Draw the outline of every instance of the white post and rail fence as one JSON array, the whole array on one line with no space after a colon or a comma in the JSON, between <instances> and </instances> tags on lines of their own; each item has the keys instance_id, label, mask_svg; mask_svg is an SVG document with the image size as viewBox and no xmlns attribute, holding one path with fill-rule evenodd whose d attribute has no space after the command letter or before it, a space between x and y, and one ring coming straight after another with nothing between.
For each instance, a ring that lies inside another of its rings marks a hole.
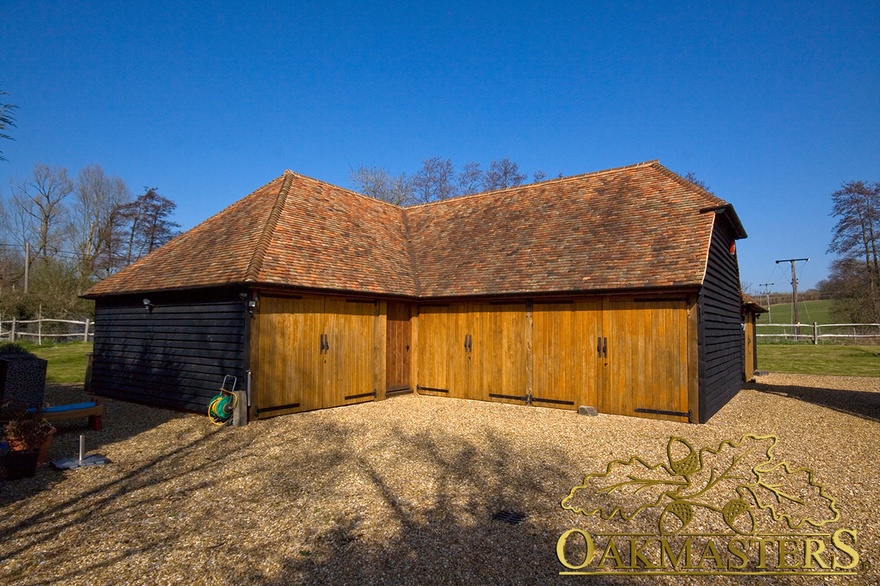
<instances>
[{"instance_id":1,"label":"white post and rail fence","mask_svg":"<svg viewBox=\"0 0 880 586\"><path fill-rule=\"evenodd\" d=\"M821 342L834 343L858 343L875 344L880 343L880 324L872 323L820 324L814 322L810 324L801 323L797 324L756 324L756 336L760 339L788 342L803 342L817 345Z\"/></svg>"},{"instance_id":2,"label":"white post and rail fence","mask_svg":"<svg viewBox=\"0 0 880 586\"><path fill-rule=\"evenodd\" d=\"M0 339L12 342L23 341L31 342L41 345L45 342L93 341L93 321L87 318L83 321L73 320L51 319L19 320L14 318L10 320L0 320Z\"/></svg>"},{"instance_id":3,"label":"white post and rail fence","mask_svg":"<svg viewBox=\"0 0 880 586\"><path fill-rule=\"evenodd\" d=\"M819 324L814 322L810 324L803 323L797 324L756 324L756 338L771 341L811 343L817 345L822 342L837 343L848 342L880 344L880 323ZM93 329L94 323L91 319L79 320L47 319L21 320L14 318L10 320L0 320L0 340L13 341L29 341L41 345L45 342L92 341L94 334Z\"/></svg>"}]
</instances>

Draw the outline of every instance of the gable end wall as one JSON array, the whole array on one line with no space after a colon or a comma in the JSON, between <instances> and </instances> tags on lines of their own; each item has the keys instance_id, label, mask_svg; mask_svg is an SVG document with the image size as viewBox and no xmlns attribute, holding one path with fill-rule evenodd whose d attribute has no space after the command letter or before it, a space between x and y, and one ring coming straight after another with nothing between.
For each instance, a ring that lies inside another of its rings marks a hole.
<instances>
[{"instance_id":1,"label":"gable end wall","mask_svg":"<svg viewBox=\"0 0 880 586\"><path fill-rule=\"evenodd\" d=\"M723 216L717 215L711 242L706 276L698 301L700 314L699 333L699 377L700 381L699 422L705 422L735 396L742 386L743 379L744 357L739 270L735 254L730 254L730 244L734 242L731 231Z\"/></svg>"}]
</instances>

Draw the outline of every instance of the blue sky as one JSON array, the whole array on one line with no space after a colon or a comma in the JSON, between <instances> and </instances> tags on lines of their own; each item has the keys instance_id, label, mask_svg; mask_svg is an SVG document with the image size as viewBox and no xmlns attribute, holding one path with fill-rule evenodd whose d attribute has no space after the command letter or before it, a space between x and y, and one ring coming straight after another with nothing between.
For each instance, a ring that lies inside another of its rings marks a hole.
<instances>
[{"instance_id":1,"label":"blue sky","mask_svg":"<svg viewBox=\"0 0 880 586\"><path fill-rule=\"evenodd\" d=\"M67 167L72 174L91 162L124 179L136 195L153 186L178 204L176 219L188 229L289 169L346 187L350 170L362 164L384 166L393 172L415 172L423 159L439 155L459 165L510 157L525 171L572 175L656 159L680 175L692 171L737 210L750 236L738 245L742 280L756 292L760 283L775 282L773 290L790 291L788 268L775 265L774 260L810 256L811 262L797 265L801 290L826 277L831 256L825 255L835 220L830 215L830 194L846 180L880 181L880 5L876 2L627 3L609 2L452 2L438 3L350 2L4 2L0 22L0 87L18 107L13 137L0 146L8 161L0 163L0 190L7 195L10 180L26 176L37 162Z\"/></svg>"}]
</instances>

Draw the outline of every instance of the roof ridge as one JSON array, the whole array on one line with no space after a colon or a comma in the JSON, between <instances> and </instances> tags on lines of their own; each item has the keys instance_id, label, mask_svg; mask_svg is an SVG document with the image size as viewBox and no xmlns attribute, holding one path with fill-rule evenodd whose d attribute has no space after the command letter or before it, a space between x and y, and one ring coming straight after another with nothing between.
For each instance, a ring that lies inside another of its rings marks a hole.
<instances>
[{"instance_id":1,"label":"roof ridge","mask_svg":"<svg viewBox=\"0 0 880 586\"><path fill-rule=\"evenodd\" d=\"M261 268L284 207L290 190L294 174L293 172L286 170L284 174L284 180L276 197L259 239L256 244L253 254L246 270L244 280L245 282L258 280Z\"/></svg>"},{"instance_id":2,"label":"roof ridge","mask_svg":"<svg viewBox=\"0 0 880 586\"><path fill-rule=\"evenodd\" d=\"M694 188L706 199L714 206L723 205L731 205L727 201L713 193L669 169L656 161L656 167L658 171L685 187Z\"/></svg>"},{"instance_id":3,"label":"roof ridge","mask_svg":"<svg viewBox=\"0 0 880 586\"><path fill-rule=\"evenodd\" d=\"M301 179L317 184L321 186L330 187L337 189L352 195L368 199L374 202L379 202L388 206L399 209L404 209L404 206L402 206L383 200L358 192L348 188L324 181L286 169L285 174L291 174Z\"/></svg>"},{"instance_id":4,"label":"roof ridge","mask_svg":"<svg viewBox=\"0 0 880 586\"><path fill-rule=\"evenodd\" d=\"M585 173L557 178L526 184L522 184L515 186L460 196L407 206L405 209L409 209L440 204L483 196L494 195L515 190L520 190L533 187L533 186L563 183L571 181L581 180L585 178L620 172L626 170L657 165L663 168L658 159L655 159L634 164Z\"/></svg>"},{"instance_id":5,"label":"roof ridge","mask_svg":"<svg viewBox=\"0 0 880 586\"><path fill-rule=\"evenodd\" d=\"M421 297L421 284L419 276L419 267L417 267L417 260L411 237L408 214L405 213L405 208L401 208L401 216L407 250L407 254L409 258L415 292L416 297Z\"/></svg>"}]
</instances>

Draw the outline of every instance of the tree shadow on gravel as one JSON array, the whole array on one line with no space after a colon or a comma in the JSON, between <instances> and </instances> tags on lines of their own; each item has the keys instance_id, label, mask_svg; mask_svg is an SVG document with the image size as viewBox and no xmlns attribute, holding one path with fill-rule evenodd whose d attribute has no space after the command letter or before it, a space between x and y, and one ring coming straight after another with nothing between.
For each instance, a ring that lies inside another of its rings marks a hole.
<instances>
[{"instance_id":1,"label":"tree shadow on gravel","mask_svg":"<svg viewBox=\"0 0 880 586\"><path fill-rule=\"evenodd\" d=\"M0 581L42 585L63 579L72 583L126 581L140 568L145 572L134 581L233 584L533 584L569 583L556 556L556 542L563 530L579 523L559 503L591 464L571 461L552 436L524 446L497 429L475 427L462 433L437 428L414 430L402 424L378 430L355 420L340 422L321 416L259 422L245 428L219 428L157 446L148 441L143 449L154 451L137 462L121 462L102 471L78 471L97 475L74 494L47 500L46 507L0 518ZM412 462L419 473L409 477L387 461ZM625 584L625 577L593 580L595 584ZM320 522L301 511L320 507ZM40 561L43 552L51 552L50 564ZM146 417L147 428L159 422Z\"/></svg>"},{"instance_id":2,"label":"tree shadow on gravel","mask_svg":"<svg viewBox=\"0 0 880 586\"><path fill-rule=\"evenodd\" d=\"M96 532L99 536L88 550L52 548L54 563L74 563L75 567L65 572L65 580L89 579L93 572L119 564L124 564L129 556L142 554L158 556L174 548L174 534L169 534L167 519L151 519L150 509L155 505L192 498L199 492L218 485L218 476L211 471L230 459L247 457L244 444L239 450L229 450L227 435L219 429L185 443L156 447L154 457L120 474L109 474L104 482L94 483L92 487L56 501L43 509L11 519L0 517L1 552L0 560L8 560L30 551L42 549L69 532L84 533ZM67 472L42 472L18 487L21 494L0 485L0 507L5 507L15 500L32 497L45 487L63 480L63 474L99 474L98 470L86 468ZM97 555L95 549L107 539L143 523L153 525L152 529L129 541L130 545ZM53 582L39 577L35 567L27 567L21 576L14 576L23 584L40 584ZM193 452L205 454L197 462ZM5 578L0 571L0 583Z\"/></svg>"},{"instance_id":3,"label":"tree shadow on gravel","mask_svg":"<svg viewBox=\"0 0 880 586\"><path fill-rule=\"evenodd\" d=\"M854 391L808 387L775 385L760 383L747 383L744 388L778 396L794 399L831 409L838 412L856 416L867 420L880 422L880 393L865 391Z\"/></svg>"},{"instance_id":4,"label":"tree shadow on gravel","mask_svg":"<svg viewBox=\"0 0 880 586\"><path fill-rule=\"evenodd\" d=\"M568 515L559 504L582 471L553 446L551 437L541 446L542 458L520 458L523 449L504 437L490 433L489 442L496 449L490 454L464 441L453 447L427 432L409 434L395 428L394 435L410 448L399 457L421 460L437 472L430 478L409 478L409 484L429 484L422 501L414 501L399 490L401 479L387 476L369 459L356 455L357 465L371 488L380 494L383 507L391 510L392 537L378 546L365 531L370 511L338 511L333 526L314 538L315 548L285 560L280 576L258 577L257 583L270 585L303 584L538 584L565 583L558 571L564 569L555 557L559 519ZM611 579L591 583L623 583Z\"/></svg>"}]
</instances>

